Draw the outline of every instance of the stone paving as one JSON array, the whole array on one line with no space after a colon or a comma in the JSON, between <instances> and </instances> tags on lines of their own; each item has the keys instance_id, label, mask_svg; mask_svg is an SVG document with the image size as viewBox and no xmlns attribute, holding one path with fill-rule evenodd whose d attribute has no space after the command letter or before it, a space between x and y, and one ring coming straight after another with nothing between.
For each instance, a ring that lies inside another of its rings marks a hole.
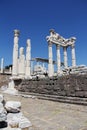
<instances>
[{"instance_id":1,"label":"stone paving","mask_svg":"<svg viewBox=\"0 0 87 130\"><path fill-rule=\"evenodd\" d=\"M6 101L11 100L17 101L21 101L22 105L22 111L25 116L30 120L33 126L28 130L87 130L87 106L77 105L69 104L65 103L53 102L54 101L41 100L36 98L32 99L33 98L27 98L20 96L16 96L5 94L4 93L4 98Z\"/></svg>"}]
</instances>

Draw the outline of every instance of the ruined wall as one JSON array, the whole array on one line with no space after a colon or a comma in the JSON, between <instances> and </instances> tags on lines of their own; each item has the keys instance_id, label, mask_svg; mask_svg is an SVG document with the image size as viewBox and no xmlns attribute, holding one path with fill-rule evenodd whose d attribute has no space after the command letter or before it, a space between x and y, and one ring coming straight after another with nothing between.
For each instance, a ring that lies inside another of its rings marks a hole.
<instances>
[{"instance_id":1,"label":"ruined wall","mask_svg":"<svg viewBox=\"0 0 87 130\"><path fill-rule=\"evenodd\" d=\"M54 78L50 79L52 78L41 79L35 80L37 79L29 80L22 80L20 84L17 87L19 91L24 92L30 92L42 94L51 95L67 96L78 97L87 97L87 75L66 75L68 76L57 77L59 78Z\"/></svg>"}]
</instances>

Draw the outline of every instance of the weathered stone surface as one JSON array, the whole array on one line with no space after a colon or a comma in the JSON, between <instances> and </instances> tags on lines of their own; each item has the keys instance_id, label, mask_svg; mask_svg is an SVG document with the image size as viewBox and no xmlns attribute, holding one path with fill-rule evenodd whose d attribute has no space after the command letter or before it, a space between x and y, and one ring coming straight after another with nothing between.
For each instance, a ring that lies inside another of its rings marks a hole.
<instances>
[{"instance_id":1,"label":"weathered stone surface","mask_svg":"<svg viewBox=\"0 0 87 130\"><path fill-rule=\"evenodd\" d=\"M7 118L8 125L13 128L18 128L20 119L21 118L23 114L21 113L8 113Z\"/></svg>"},{"instance_id":2,"label":"weathered stone surface","mask_svg":"<svg viewBox=\"0 0 87 130\"><path fill-rule=\"evenodd\" d=\"M0 94L0 103L3 102L4 98L2 94Z\"/></svg>"},{"instance_id":3,"label":"weathered stone surface","mask_svg":"<svg viewBox=\"0 0 87 130\"><path fill-rule=\"evenodd\" d=\"M21 102L15 101L7 101L5 105L6 110L9 112L14 112L12 113L19 112L20 112L21 106Z\"/></svg>"},{"instance_id":4,"label":"weathered stone surface","mask_svg":"<svg viewBox=\"0 0 87 130\"><path fill-rule=\"evenodd\" d=\"M83 75L75 75L72 74L68 75L59 77L51 78L40 79L24 80L21 81L20 85L17 86L18 90L22 92L31 92L41 94L52 95L63 96L82 97L87 97L87 74Z\"/></svg>"},{"instance_id":5,"label":"weathered stone surface","mask_svg":"<svg viewBox=\"0 0 87 130\"><path fill-rule=\"evenodd\" d=\"M33 125L31 123L27 118L23 117L20 119L19 126L19 128L24 129L25 128L26 129L30 127L31 126Z\"/></svg>"},{"instance_id":6,"label":"weathered stone surface","mask_svg":"<svg viewBox=\"0 0 87 130\"><path fill-rule=\"evenodd\" d=\"M0 105L0 122L8 120L7 119L7 113L3 106Z\"/></svg>"},{"instance_id":7,"label":"weathered stone surface","mask_svg":"<svg viewBox=\"0 0 87 130\"><path fill-rule=\"evenodd\" d=\"M8 125L12 128L27 128L33 125L31 123L27 118L24 117L22 113L16 113L12 114L14 113L9 113L7 117Z\"/></svg>"}]
</instances>

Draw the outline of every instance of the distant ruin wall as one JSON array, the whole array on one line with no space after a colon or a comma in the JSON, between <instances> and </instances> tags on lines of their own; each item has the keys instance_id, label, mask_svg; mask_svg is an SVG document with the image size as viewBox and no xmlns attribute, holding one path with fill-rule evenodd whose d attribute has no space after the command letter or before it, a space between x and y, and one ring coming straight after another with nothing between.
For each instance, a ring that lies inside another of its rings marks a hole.
<instances>
[{"instance_id":1,"label":"distant ruin wall","mask_svg":"<svg viewBox=\"0 0 87 130\"><path fill-rule=\"evenodd\" d=\"M54 78L50 79L52 78L40 79L26 80L22 80L20 84L17 87L19 91L24 92L29 92L41 94L52 95L66 96L77 97L87 97L87 75L66 75L68 76L57 77L59 78Z\"/></svg>"}]
</instances>

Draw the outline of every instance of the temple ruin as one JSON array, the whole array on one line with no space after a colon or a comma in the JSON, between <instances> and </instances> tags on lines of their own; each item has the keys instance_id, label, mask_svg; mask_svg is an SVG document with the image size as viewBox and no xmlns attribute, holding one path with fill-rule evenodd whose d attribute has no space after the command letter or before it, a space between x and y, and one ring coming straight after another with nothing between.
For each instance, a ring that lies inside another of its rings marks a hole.
<instances>
[{"instance_id":1,"label":"temple ruin","mask_svg":"<svg viewBox=\"0 0 87 130\"><path fill-rule=\"evenodd\" d=\"M13 56L13 63L12 76L16 78L21 78L32 79L33 77L37 77L44 78L46 76L50 77L62 75L69 73L75 73L73 74L80 72L82 73L85 69L87 73L87 67L83 65L77 66L76 64L75 47L75 43L76 39L77 38L73 37L66 39L65 38L61 36L52 29L50 31L50 35L46 37L46 38L48 45L48 59L40 58L39 57L35 58L31 58L31 41L29 38L26 43L27 43L26 50L26 56L24 53L24 47L20 47L20 50L19 48L19 44L18 44L20 32L19 30L14 30L14 39ZM72 64L69 68L68 63L68 61L67 48L71 48L71 58ZM56 61L53 60L53 56L52 47L53 44L56 45ZM65 62L61 62L61 54L60 49L62 48L63 50L63 56L64 61ZM32 64L34 61L43 63L42 64L37 64L33 66L33 71L32 68ZM54 64L56 64L57 68L56 74L54 71ZM48 65L48 70L44 65L44 63L47 63ZM61 63L63 63L64 66L62 70L61 66Z\"/></svg>"},{"instance_id":2,"label":"temple ruin","mask_svg":"<svg viewBox=\"0 0 87 130\"><path fill-rule=\"evenodd\" d=\"M71 47L72 63L72 67L75 67L76 65L75 49L75 44L76 38L74 37L72 37L68 39L66 39L61 36L52 29L51 31L50 29L50 36L45 37L47 38L48 45L49 55L48 73L49 77L53 76L54 75L53 60L52 45L53 44L57 45L56 46L57 59L56 57L57 61L57 74L60 74L62 70L61 69L61 60L60 47L64 48L63 49L64 55L64 68L67 68L68 66L67 50L68 47Z\"/></svg>"}]
</instances>

